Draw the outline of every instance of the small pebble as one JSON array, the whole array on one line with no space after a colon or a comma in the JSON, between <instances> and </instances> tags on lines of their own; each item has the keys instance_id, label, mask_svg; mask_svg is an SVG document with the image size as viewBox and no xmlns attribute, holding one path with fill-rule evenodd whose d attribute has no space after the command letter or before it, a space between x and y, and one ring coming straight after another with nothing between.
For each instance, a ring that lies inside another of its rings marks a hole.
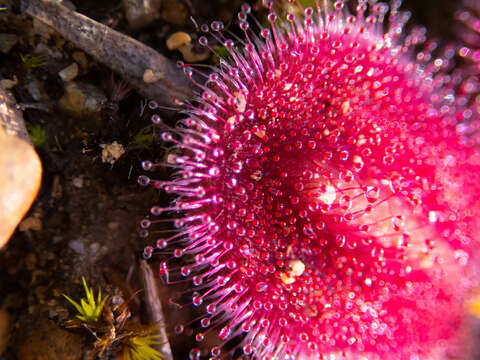
<instances>
[{"instance_id":1,"label":"small pebble","mask_svg":"<svg viewBox=\"0 0 480 360\"><path fill-rule=\"evenodd\" d=\"M78 188L82 188L84 183L82 177L76 177L72 179L72 183L74 187Z\"/></svg>"},{"instance_id":2,"label":"small pebble","mask_svg":"<svg viewBox=\"0 0 480 360\"><path fill-rule=\"evenodd\" d=\"M90 243L89 250L90 255L94 255L97 254L100 248L100 244L97 242L95 242L91 244Z\"/></svg>"},{"instance_id":3,"label":"small pebble","mask_svg":"<svg viewBox=\"0 0 480 360\"><path fill-rule=\"evenodd\" d=\"M97 88L90 84L84 84L73 82L67 82L65 85L65 92L59 101L59 106L64 110L76 115L82 115L86 113L97 114L102 110L103 106L107 100L106 96Z\"/></svg>"},{"instance_id":4,"label":"small pebble","mask_svg":"<svg viewBox=\"0 0 480 360\"><path fill-rule=\"evenodd\" d=\"M7 90L11 89L18 84L18 78L14 75L13 79L12 80L8 79L1 79L0 82L0 88Z\"/></svg>"},{"instance_id":5,"label":"small pebble","mask_svg":"<svg viewBox=\"0 0 480 360\"><path fill-rule=\"evenodd\" d=\"M58 74L61 79L65 82L71 81L76 77L77 77L79 70L78 64L74 61L72 64L65 68L61 70Z\"/></svg>"},{"instance_id":6,"label":"small pebble","mask_svg":"<svg viewBox=\"0 0 480 360\"><path fill-rule=\"evenodd\" d=\"M154 73L152 69L146 69L143 75L143 81L148 84L149 83L153 83L157 82L160 78L159 76Z\"/></svg>"},{"instance_id":7,"label":"small pebble","mask_svg":"<svg viewBox=\"0 0 480 360\"><path fill-rule=\"evenodd\" d=\"M44 83L34 78L34 79L27 83L26 88L34 100L38 102L43 101L48 101L48 96L44 88Z\"/></svg>"},{"instance_id":8,"label":"small pebble","mask_svg":"<svg viewBox=\"0 0 480 360\"><path fill-rule=\"evenodd\" d=\"M75 62L79 64L82 71L86 72L88 69L89 64L86 56L84 52L80 51L76 51L72 53L72 57L75 61Z\"/></svg>"},{"instance_id":9,"label":"small pebble","mask_svg":"<svg viewBox=\"0 0 480 360\"><path fill-rule=\"evenodd\" d=\"M57 48L53 46L51 47L42 42L41 42L34 48L34 53L38 55L43 55L47 60L50 58L58 59L62 59L64 55Z\"/></svg>"},{"instance_id":10,"label":"small pebble","mask_svg":"<svg viewBox=\"0 0 480 360\"><path fill-rule=\"evenodd\" d=\"M83 254L85 250L83 239L76 239L78 240L73 240L69 242L69 247L74 251L79 254Z\"/></svg>"},{"instance_id":11,"label":"small pebble","mask_svg":"<svg viewBox=\"0 0 480 360\"><path fill-rule=\"evenodd\" d=\"M195 63L204 61L209 58L211 54L207 49L203 49L199 51L198 50L194 48L194 44L190 42L191 43L186 43L178 48L178 51L180 51L185 61L189 63Z\"/></svg>"},{"instance_id":12,"label":"small pebble","mask_svg":"<svg viewBox=\"0 0 480 360\"><path fill-rule=\"evenodd\" d=\"M167 39L166 43L168 50L175 50L179 48L183 45L187 43L190 43L192 39L191 39L190 35L184 32L175 32Z\"/></svg>"},{"instance_id":13,"label":"small pebble","mask_svg":"<svg viewBox=\"0 0 480 360\"><path fill-rule=\"evenodd\" d=\"M108 163L113 165L126 151L122 144L121 144L116 141L115 141L110 144L101 144L100 147L102 147L102 162L104 163Z\"/></svg>"}]
</instances>

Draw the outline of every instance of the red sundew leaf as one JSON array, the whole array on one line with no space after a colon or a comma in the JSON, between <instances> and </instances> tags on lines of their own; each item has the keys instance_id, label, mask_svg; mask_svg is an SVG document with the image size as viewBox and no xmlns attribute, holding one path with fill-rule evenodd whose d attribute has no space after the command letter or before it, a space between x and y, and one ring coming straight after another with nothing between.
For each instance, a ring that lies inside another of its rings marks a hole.
<instances>
[{"instance_id":1,"label":"red sundew leaf","mask_svg":"<svg viewBox=\"0 0 480 360\"><path fill-rule=\"evenodd\" d=\"M460 71L450 77L451 48L433 61L436 42L426 42L422 51L415 54L413 48L426 41L424 30L416 29L400 41L407 14L398 10L398 2L368 6L362 0L354 15L349 15L339 0L331 10L307 8L303 19L287 13L286 22L269 13L270 29L249 30L249 6L245 4L238 18L245 33L245 46L241 49L225 39L231 59L209 75L208 86L199 85L199 103L186 105L187 118L161 136L164 141L172 142L176 148L164 163L143 162L146 170L163 165L177 169L172 180L153 180L143 174L138 181L178 196L169 207L153 206L150 219L142 220L142 235L154 239L161 253L170 253L161 263L160 274L169 284L192 280L191 303L204 312L195 336L200 344L208 332L216 332L219 341L207 354L200 345L190 352L190 359L240 352L251 359L442 359L446 353L458 351L465 301L472 287L478 241L480 210L476 200L480 192L479 155L466 134L458 132L471 96L457 88L468 77ZM195 69L185 64L185 74L195 82ZM158 230L164 222L171 222L178 231ZM144 255L147 259L156 253L154 247L145 248ZM182 296L169 302L182 307ZM208 46L208 37L201 37L200 44ZM186 324L175 327L182 333ZM389 30L383 33L384 19ZM217 22L212 30L222 30Z\"/></svg>"}]
</instances>

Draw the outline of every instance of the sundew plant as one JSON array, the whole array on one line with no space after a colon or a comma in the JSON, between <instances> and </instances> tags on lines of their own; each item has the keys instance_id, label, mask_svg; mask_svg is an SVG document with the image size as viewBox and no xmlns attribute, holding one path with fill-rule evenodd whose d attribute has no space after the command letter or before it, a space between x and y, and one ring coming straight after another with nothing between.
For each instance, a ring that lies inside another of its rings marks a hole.
<instances>
[{"instance_id":1,"label":"sundew plant","mask_svg":"<svg viewBox=\"0 0 480 360\"><path fill-rule=\"evenodd\" d=\"M163 162L143 161L146 172L160 166L174 169L171 178L140 175L140 184L151 185L174 199L169 206L152 206L148 217L141 221L142 233L152 245L144 249L144 257L160 259L160 274L166 283L187 282L189 290L168 302L183 304L185 299L203 315L184 324L176 324L176 333L191 328L199 345L190 350L190 359L359 359L438 360L462 355L462 332L465 322L465 304L477 282L476 252L479 239L480 154L473 135L479 116L475 99L477 74L470 68L454 68L460 45L440 46L436 41L427 41L424 28L404 29L410 14L400 8L401 1L382 2L359 0L354 4L317 2L306 9L294 1L284 14L275 12L272 1L267 1L267 27L261 26L246 3L238 14L238 25L244 36L238 40L219 22L201 26L200 44L214 51L214 45L222 44L230 55L209 73L183 63L185 74L197 85L198 97L183 107L184 118L173 128L163 123L157 114L151 119L163 129L161 140L174 148ZM174 230L165 233L165 223Z\"/></svg>"}]
</instances>

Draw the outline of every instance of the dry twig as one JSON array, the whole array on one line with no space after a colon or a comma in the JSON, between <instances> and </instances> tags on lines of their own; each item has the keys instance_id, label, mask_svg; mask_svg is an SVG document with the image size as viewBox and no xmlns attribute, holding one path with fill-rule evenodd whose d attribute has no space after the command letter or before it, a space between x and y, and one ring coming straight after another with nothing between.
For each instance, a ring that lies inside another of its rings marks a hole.
<instances>
[{"instance_id":1,"label":"dry twig","mask_svg":"<svg viewBox=\"0 0 480 360\"><path fill-rule=\"evenodd\" d=\"M150 323L159 323L157 324L165 325L165 322L157 283L149 264L144 260L140 260L140 274L142 281L144 290L143 295L143 299L148 319ZM162 343L159 347L158 350L162 352L165 360L173 360L172 355L165 328L166 326L162 326L159 331L162 338Z\"/></svg>"},{"instance_id":2,"label":"dry twig","mask_svg":"<svg viewBox=\"0 0 480 360\"><path fill-rule=\"evenodd\" d=\"M151 48L128 36L114 30L85 16L71 10L55 2L47 0L22 0L20 8L32 17L50 26L65 38L100 62L107 66L119 74L143 95L165 105L172 105L172 99L184 100L192 97L192 86L181 71L168 59ZM144 78L145 72L153 76L153 82L145 83Z\"/></svg>"}]
</instances>

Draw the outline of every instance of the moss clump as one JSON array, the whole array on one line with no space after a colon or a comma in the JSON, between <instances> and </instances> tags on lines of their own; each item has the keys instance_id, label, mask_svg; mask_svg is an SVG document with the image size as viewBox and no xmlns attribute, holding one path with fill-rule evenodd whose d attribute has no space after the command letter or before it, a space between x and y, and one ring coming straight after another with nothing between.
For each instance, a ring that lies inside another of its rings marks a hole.
<instances>
[{"instance_id":1,"label":"moss clump","mask_svg":"<svg viewBox=\"0 0 480 360\"><path fill-rule=\"evenodd\" d=\"M151 325L143 325L132 320L128 306L129 301L123 302L121 305L115 306L109 303L110 296L103 297L100 288L95 298L93 289L88 287L85 278L82 276L82 281L85 292L85 297L78 302L63 294L70 304L74 306L78 313L74 319L69 320L65 325L69 328L80 328L87 329L95 339L93 346L93 355L102 359L105 353L118 353L123 360L159 360L163 359L162 354L154 346L162 343L160 334L158 333L160 328L157 324Z\"/></svg>"},{"instance_id":2,"label":"moss clump","mask_svg":"<svg viewBox=\"0 0 480 360\"><path fill-rule=\"evenodd\" d=\"M71 298L64 294L63 295L76 309L78 312L76 318L86 323L92 322L96 322L99 320L103 307L110 296L103 297L99 288L96 300L94 294L93 289L87 287L86 281L84 277L82 277L82 282L85 290L86 298L82 298L79 303L71 299Z\"/></svg>"},{"instance_id":3,"label":"moss clump","mask_svg":"<svg viewBox=\"0 0 480 360\"><path fill-rule=\"evenodd\" d=\"M41 147L45 144L46 140L46 132L44 128L43 128L39 125L27 125L27 130L29 134L30 138L32 142L35 147Z\"/></svg>"}]
</instances>

